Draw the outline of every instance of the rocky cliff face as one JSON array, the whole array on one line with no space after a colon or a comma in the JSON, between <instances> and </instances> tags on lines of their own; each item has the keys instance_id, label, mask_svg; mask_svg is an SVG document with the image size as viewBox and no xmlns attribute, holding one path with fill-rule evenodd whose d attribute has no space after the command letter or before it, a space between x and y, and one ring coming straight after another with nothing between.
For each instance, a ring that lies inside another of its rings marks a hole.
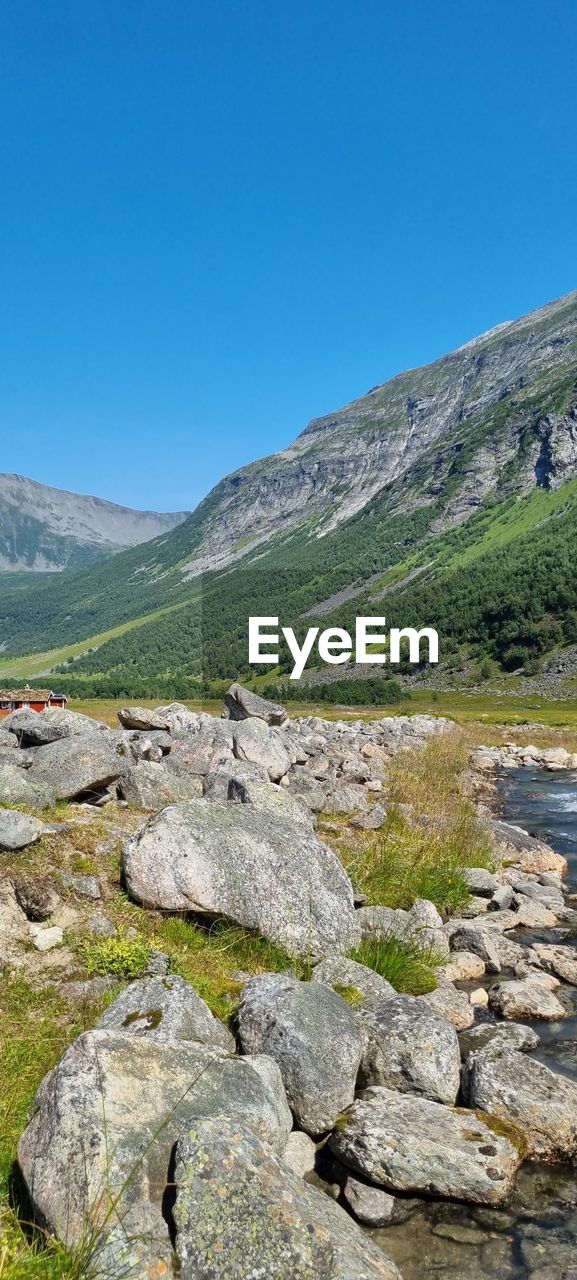
<instances>
[{"instance_id":1,"label":"rocky cliff face","mask_svg":"<svg viewBox=\"0 0 577 1280\"><path fill-rule=\"evenodd\" d=\"M428 366L405 372L334 413L313 421L288 449L225 477L200 506L193 518L199 542L187 568L190 575L225 566L274 538L285 536L301 526L313 536L322 536L361 510L391 485L390 510L403 512L434 501L450 486L451 500L439 527L461 522L493 491L507 483L511 492L526 492L536 485L555 489L577 473L577 291L516 321L502 325Z\"/></svg>"},{"instance_id":2,"label":"rocky cliff face","mask_svg":"<svg viewBox=\"0 0 577 1280\"><path fill-rule=\"evenodd\" d=\"M79 568L126 548L142 543L171 530L185 519L188 513L163 514L135 511L95 497L76 494L54 489L18 475L2 474L0 478L0 569L6 571L20 570L57 571L68 568Z\"/></svg>"}]
</instances>

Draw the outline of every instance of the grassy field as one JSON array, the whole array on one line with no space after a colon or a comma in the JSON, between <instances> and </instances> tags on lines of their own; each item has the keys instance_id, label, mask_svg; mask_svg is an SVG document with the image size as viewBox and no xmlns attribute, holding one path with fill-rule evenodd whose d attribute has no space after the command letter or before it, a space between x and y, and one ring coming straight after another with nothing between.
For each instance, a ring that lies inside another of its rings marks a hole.
<instances>
[{"instance_id":1,"label":"grassy field","mask_svg":"<svg viewBox=\"0 0 577 1280\"><path fill-rule=\"evenodd\" d=\"M288 706L290 716L304 716L317 715L329 719L376 719L385 716L427 714L447 717L462 725L477 723L483 725L521 727L527 724L542 724L545 728L577 732L577 698L564 701L532 697L524 699L510 695L444 692L435 693L425 690L413 692L411 699L393 706L379 707L337 707L325 703L291 702ZM126 704L126 699L114 700L70 700L70 709L88 714L109 724L116 724L118 708ZM222 708L221 701L186 702L190 710L203 711L219 716ZM157 700L138 700L148 708L159 704Z\"/></svg>"}]
</instances>

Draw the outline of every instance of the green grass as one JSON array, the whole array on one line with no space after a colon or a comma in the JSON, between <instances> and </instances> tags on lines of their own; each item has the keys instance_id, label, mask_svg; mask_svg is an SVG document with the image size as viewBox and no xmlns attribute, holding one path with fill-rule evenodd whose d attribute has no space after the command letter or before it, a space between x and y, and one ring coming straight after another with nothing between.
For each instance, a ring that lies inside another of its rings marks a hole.
<instances>
[{"instance_id":1,"label":"green grass","mask_svg":"<svg viewBox=\"0 0 577 1280\"><path fill-rule=\"evenodd\" d=\"M436 989L436 969L447 960L446 954L436 947L423 945L414 937L400 937L390 934L381 938L367 938L355 949L349 953L349 958L372 969L393 986L401 994L420 995Z\"/></svg>"},{"instance_id":2,"label":"green grass","mask_svg":"<svg viewBox=\"0 0 577 1280\"><path fill-rule=\"evenodd\" d=\"M145 971L150 959L150 946L140 937L132 939L120 935L113 937L80 938L75 944L75 949L85 968L88 975L109 975L128 980L141 976Z\"/></svg>"}]
</instances>

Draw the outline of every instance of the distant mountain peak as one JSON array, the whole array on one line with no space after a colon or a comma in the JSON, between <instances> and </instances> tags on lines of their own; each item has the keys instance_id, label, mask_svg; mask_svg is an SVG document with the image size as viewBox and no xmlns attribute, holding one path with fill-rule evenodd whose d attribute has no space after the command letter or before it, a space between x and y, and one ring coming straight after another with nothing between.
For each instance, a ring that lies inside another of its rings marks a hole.
<instances>
[{"instance_id":1,"label":"distant mountain peak","mask_svg":"<svg viewBox=\"0 0 577 1280\"><path fill-rule=\"evenodd\" d=\"M188 517L188 512L168 514L133 510L94 496L77 494L45 485L17 473L1 473L0 478L0 569L6 571L58 572L65 569L79 568L170 531Z\"/></svg>"}]
</instances>

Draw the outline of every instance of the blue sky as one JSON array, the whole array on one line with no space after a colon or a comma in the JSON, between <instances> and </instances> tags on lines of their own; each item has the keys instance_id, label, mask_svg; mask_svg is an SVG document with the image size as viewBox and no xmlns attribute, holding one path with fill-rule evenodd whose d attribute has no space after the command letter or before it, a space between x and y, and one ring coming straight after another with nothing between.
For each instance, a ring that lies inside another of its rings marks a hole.
<instances>
[{"instance_id":1,"label":"blue sky","mask_svg":"<svg viewBox=\"0 0 577 1280\"><path fill-rule=\"evenodd\" d=\"M190 508L224 473L284 446L315 416L335 408L402 369L430 360L488 328L577 287L576 51L577 7L573 0L266 0L5 0L0 8L0 468L141 507Z\"/></svg>"}]
</instances>

